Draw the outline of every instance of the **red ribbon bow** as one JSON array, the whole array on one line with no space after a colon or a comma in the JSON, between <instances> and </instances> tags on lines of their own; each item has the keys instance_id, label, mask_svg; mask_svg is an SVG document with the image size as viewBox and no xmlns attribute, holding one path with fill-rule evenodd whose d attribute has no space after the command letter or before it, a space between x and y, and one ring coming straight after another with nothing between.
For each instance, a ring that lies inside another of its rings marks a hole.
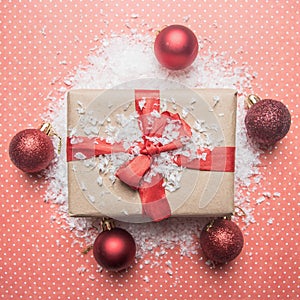
<instances>
[{"instance_id":1,"label":"red ribbon bow","mask_svg":"<svg viewBox=\"0 0 300 300\"><path fill-rule=\"evenodd\" d=\"M154 157L162 152L170 151L181 148L184 142L190 139L192 134L190 126L176 114L167 111L160 113L160 99L158 90L135 90L135 108L138 114L139 126L143 134L143 142L138 143L141 152L117 170L116 175L120 180L132 188L138 191L142 202L143 214L147 215L154 221L158 221L167 218L171 215L171 211L170 206L166 197L165 189L163 185L164 181L163 176L159 173L145 180L145 175L150 169ZM193 169L209 171L217 171L234 172L234 161L235 147L217 147L212 150L206 149L202 150L198 149L199 158L191 160L187 157L183 155L176 155L174 161L178 166L182 166ZM78 160L77 153L82 153L86 159L94 156L122 152L126 152L130 153L132 149L125 149L122 143L108 143L105 139L81 137L79 143L71 144L71 137L67 138L67 161ZM159 142L167 125L171 123L176 124L177 137L170 142L166 144ZM204 153L205 159L202 159Z\"/></svg>"}]
</instances>

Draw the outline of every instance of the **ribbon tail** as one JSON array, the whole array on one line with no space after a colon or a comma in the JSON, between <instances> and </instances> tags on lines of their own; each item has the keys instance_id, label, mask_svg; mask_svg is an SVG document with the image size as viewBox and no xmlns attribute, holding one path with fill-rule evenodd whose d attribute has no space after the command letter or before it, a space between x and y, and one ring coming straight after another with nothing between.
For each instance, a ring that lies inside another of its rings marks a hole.
<instances>
[{"instance_id":1,"label":"ribbon tail","mask_svg":"<svg viewBox=\"0 0 300 300\"><path fill-rule=\"evenodd\" d=\"M129 186L134 189L137 190L144 175L149 169L152 161L151 157L150 157L146 155L139 155L123 165L117 170L116 175L121 181Z\"/></svg>"},{"instance_id":2,"label":"ribbon tail","mask_svg":"<svg viewBox=\"0 0 300 300\"><path fill-rule=\"evenodd\" d=\"M141 181L139 189L139 194L142 202L143 214L149 216L153 221L157 222L167 218L171 216L171 209L165 193L165 189L163 186L164 181L161 175L157 174L157 175L153 177L150 183L143 180Z\"/></svg>"},{"instance_id":3,"label":"ribbon tail","mask_svg":"<svg viewBox=\"0 0 300 300\"><path fill-rule=\"evenodd\" d=\"M211 150L206 149L202 151L200 148L197 152L198 158L190 160L188 157L181 155L177 155L174 160L177 165L192 169L204 171L209 171L230 172L234 172L235 166L235 147L218 147Z\"/></svg>"}]
</instances>

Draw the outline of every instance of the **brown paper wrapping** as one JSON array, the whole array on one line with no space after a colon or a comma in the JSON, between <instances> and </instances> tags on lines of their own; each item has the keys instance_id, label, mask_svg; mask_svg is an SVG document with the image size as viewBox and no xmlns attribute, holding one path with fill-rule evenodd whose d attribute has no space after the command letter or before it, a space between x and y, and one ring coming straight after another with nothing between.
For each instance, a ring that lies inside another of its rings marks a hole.
<instances>
[{"instance_id":1,"label":"brown paper wrapping","mask_svg":"<svg viewBox=\"0 0 300 300\"><path fill-rule=\"evenodd\" d=\"M113 185L104 175L102 187L97 183L98 171L97 167L88 169L83 166L83 161L68 162L68 184L69 212L70 216L108 216L120 220L136 222L145 221L138 193L117 180ZM185 169L181 181L181 188L174 192L166 192L172 211L172 216L189 216L193 217L200 216L219 216L233 213L234 187L234 172L201 171ZM205 124L211 127L217 124L217 130L212 130L213 138L221 140L221 146L235 146L236 102L236 91L231 89L202 89L192 90L185 89L181 90L160 90L160 98L168 105L167 109L172 112L178 112L181 116L182 108L192 107L189 114L184 119L191 125L197 120L205 120ZM85 135L83 121L91 115L99 120L105 120L109 118L112 125L114 124L114 115L118 113L129 114L134 111L134 90L71 90L68 94L68 104L67 117L68 135L75 129L75 135ZM99 132L91 134L105 137L104 126L99 126Z\"/></svg>"}]
</instances>

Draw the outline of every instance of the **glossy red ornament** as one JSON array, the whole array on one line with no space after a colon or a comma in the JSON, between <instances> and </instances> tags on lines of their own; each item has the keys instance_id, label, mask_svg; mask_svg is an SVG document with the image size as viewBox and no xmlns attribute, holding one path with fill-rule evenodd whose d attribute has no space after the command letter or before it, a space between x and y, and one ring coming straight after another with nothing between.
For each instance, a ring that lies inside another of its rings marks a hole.
<instances>
[{"instance_id":1,"label":"glossy red ornament","mask_svg":"<svg viewBox=\"0 0 300 300\"><path fill-rule=\"evenodd\" d=\"M216 264L223 264L230 261L234 259L239 255L242 250L244 242L243 234L237 225L233 222L229 220L225 219L217 219L212 222L207 224L203 229L200 235L200 244L203 252L206 257L210 260Z\"/></svg>"},{"instance_id":2,"label":"glossy red ornament","mask_svg":"<svg viewBox=\"0 0 300 300\"><path fill-rule=\"evenodd\" d=\"M157 36L154 45L154 52L158 61L160 62L160 64L169 69L176 70L180 70L185 68L191 65L195 59L198 53L198 41L194 33L188 28L184 26L180 25L171 25L161 30Z\"/></svg>"},{"instance_id":3,"label":"glossy red ornament","mask_svg":"<svg viewBox=\"0 0 300 300\"><path fill-rule=\"evenodd\" d=\"M39 172L48 167L48 166L54 157L54 147L52 142L49 136L45 133L39 129L26 129L16 134L12 139L9 146L9 155L11 160L16 167L27 173L34 173Z\"/></svg>"},{"instance_id":4,"label":"glossy red ornament","mask_svg":"<svg viewBox=\"0 0 300 300\"><path fill-rule=\"evenodd\" d=\"M275 100L269 99L265 99L261 100L258 96L254 95L249 95L247 100L249 108L245 118L245 124L248 136L251 142L255 145L262 149L266 149L273 146L276 142L280 140L288 133L291 123L291 117L290 113L288 109L282 102Z\"/></svg>"},{"instance_id":5,"label":"glossy red ornament","mask_svg":"<svg viewBox=\"0 0 300 300\"><path fill-rule=\"evenodd\" d=\"M125 269L130 266L134 259L135 258L136 248L135 242L131 234L125 230L120 228L112 228L112 223L108 221L110 225L107 226L107 223L102 223L102 226L104 229L98 236L95 241L93 247L93 251L94 257L98 264L110 271L119 271Z\"/></svg>"}]
</instances>

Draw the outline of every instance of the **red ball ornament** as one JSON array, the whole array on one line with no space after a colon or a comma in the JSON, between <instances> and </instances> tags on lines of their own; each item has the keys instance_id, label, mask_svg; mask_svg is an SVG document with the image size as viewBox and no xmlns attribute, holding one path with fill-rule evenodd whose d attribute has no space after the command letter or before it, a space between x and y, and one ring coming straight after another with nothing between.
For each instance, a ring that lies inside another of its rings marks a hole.
<instances>
[{"instance_id":1,"label":"red ball ornament","mask_svg":"<svg viewBox=\"0 0 300 300\"><path fill-rule=\"evenodd\" d=\"M233 222L229 220L225 219L216 219L212 223L208 223L203 229L200 235L200 244L203 252L205 256L215 264L223 264L232 260L236 258L240 253L243 247L244 242L243 235L241 231L237 225Z\"/></svg>"},{"instance_id":2,"label":"red ball ornament","mask_svg":"<svg viewBox=\"0 0 300 300\"><path fill-rule=\"evenodd\" d=\"M54 147L49 135L44 132L41 126L41 129L26 129L21 131L14 136L11 141L9 147L9 155L11 160L16 167L27 173L36 173L41 171L48 167L48 166L54 157Z\"/></svg>"},{"instance_id":3,"label":"red ball ornament","mask_svg":"<svg viewBox=\"0 0 300 300\"><path fill-rule=\"evenodd\" d=\"M115 228L111 220L103 220L102 225L103 231L99 234L94 243L93 247L93 251L94 257L98 264L110 271L120 271L127 268L133 261L135 257L136 249L135 241L130 233L123 229L119 228Z\"/></svg>"},{"instance_id":4,"label":"red ball ornament","mask_svg":"<svg viewBox=\"0 0 300 300\"><path fill-rule=\"evenodd\" d=\"M254 95L249 95L247 101L249 108L245 118L245 124L248 136L251 142L255 145L262 149L266 149L273 146L276 142L283 138L288 132L291 124L291 116L289 111L285 105L281 102L276 100L269 99L265 99L261 100L258 96Z\"/></svg>"},{"instance_id":5,"label":"red ball ornament","mask_svg":"<svg viewBox=\"0 0 300 300\"><path fill-rule=\"evenodd\" d=\"M198 41L194 33L188 28L184 26L180 25L172 25L167 27L160 31L156 38L154 45L154 50L156 57L160 64L169 69L176 70L180 70L185 68L191 65L195 59L198 53Z\"/></svg>"}]
</instances>

